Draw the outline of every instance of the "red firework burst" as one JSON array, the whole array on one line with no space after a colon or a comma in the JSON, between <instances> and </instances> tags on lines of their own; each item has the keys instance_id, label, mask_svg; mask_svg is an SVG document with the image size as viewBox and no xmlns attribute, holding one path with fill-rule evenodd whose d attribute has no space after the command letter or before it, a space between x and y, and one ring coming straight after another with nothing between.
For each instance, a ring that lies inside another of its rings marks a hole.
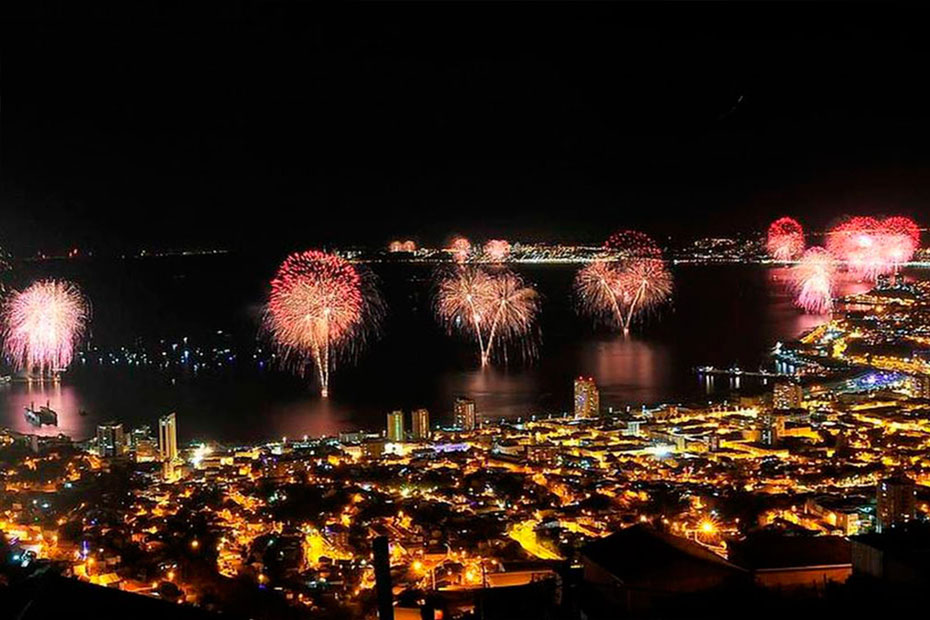
<instances>
[{"instance_id":1,"label":"red firework burst","mask_svg":"<svg viewBox=\"0 0 930 620\"><path fill-rule=\"evenodd\" d=\"M623 230L615 233L609 237L605 244L606 248L615 252L622 258L639 258L662 259L662 251L656 242L646 234L639 231L631 230Z\"/></svg>"},{"instance_id":2,"label":"red firework burst","mask_svg":"<svg viewBox=\"0 0 930 620\"><path fill-rule=\"evenodd\" d=\"M827 236L827 248L830 253L844 264L851 272L864 279L874 279L878 275L887 271L888 267L882 247L882 227L879 221L871 217L853 217L843 222L830 230Z\"/></svg>"},{"instance_id":3,"label":"red firework burst","mask_svg":"<svg viewBox=\"0 0 930 620\"><path fill-rule=\"evenodd\" d=\"M509 256L511 249L511 245L508 241L500 239L493 239L486 242L484 246L484 253L488 260L495 262L503 262Z\"/></svg>"},{"instance_id":4,"label":"red firework burst","mask_svg":"<svg viewBox=\"0 0 930 620\"><path fill-rule=\"evenodd\" d=\"M769 255L774 259L780 261L787 261L792 260L800 256L804 249L804 236L802 227L797 221L789 217L783 217L776 220L769 226L766 245Z\"/></svg>"},{"instance_id":5,"label":"red firework burst","mask_svg":"<svg viewBox=\"0 0 930 620\"><path fill-rule=\"evenodd\" d=\"M886 262L890 264L896 270L900 265L909 261L919 247L920 239L920 230L916 223L908 217L894 216L881 221L882 231L882 249Z\"/></svg>"},{"instance_id":6,"label":"red firework burst","mask_svg":"<svg viewBox=\"0 0 930 620\"><path fill-rule=\"evenodd\" d=\"M327 396L330 372L336 354L352 349L363 342L366 332L376 328L380 315L380 299L372 283L349 262L337 256L312 250L291 254L281 265L271 283L271 293L267 306L265 324L285 363L289 363L303 373L311 360L316 367L323 396Z\"/></svg>"}]
</instances>

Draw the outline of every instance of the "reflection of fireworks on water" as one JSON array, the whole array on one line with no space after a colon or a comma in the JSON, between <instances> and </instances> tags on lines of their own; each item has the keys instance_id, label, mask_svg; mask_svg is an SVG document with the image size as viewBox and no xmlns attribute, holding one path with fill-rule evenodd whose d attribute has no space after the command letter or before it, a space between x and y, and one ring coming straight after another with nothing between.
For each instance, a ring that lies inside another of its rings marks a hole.
<instances>
[{"instance_id":1,"label":"reflection of fireworks on water","mask_svg":"<svg viewBox=\"0 0 930 620\"><path fill-rule=\"evenodd\" d=\"M494 356L506 359L508 346L518 346L525 358L534 354L534 333L539 306L539 297L534 288L513 272L507 271L491 274L477 267L460 268L439 275L436 285L435 308L438 319L451 332L463 332L477 341L482 366L486 366Z\"/></svg>"},{"instance_id":2,"label":"reflection of fireworks on water","mask_svg":"<svg viewBox=\"0 0 930 620\"><path fill-rule=\"evenodd\" d=\"M451 242L448 249L454 260L459 263L464 263L468 258L472 250L472 246L469 240L464 237L456 237Z\"/></svg>"},{"instance_id":3,"label":"reflection of fireworks on water","mask_svg":"<svg viewBox=\"0 0 930 620\"><path fill-rule=\"evenodd\" d=\"M39 374L52 373L65 369L70 363L84 333L90 312L89 304L76 284L62 281L47 280L36 282L22 292L13 292L3 307L3 322L4 354L16 368L31 373L36 370Z\"/></svg>"},{"instance_id":4,"label":"reflection of fireworks on water","mask_svg":"<svg viewBox=\"0 0 930 620\"><path fill-rule=\"evenodd\" d=\"M790 271L792 286L796 296L795 302L797 306L812 314L825 314L832 311L835 264L833 255L822 247L810 247L803 255L798 263Z\"/></svg>"},{"instance_id":5,"label":"reflection of fireworks on water","mask_svg":"<svg viewBox=\"0 0 930 620\"><path fill-rule=\"evenodd\" d=\"M511 245L508 241L499 239L493 239L486 242L484 246L484 253L488 260L495 262L502 262L508 258L511 250Z\"/></svg>"},{"instance_id":6,"label":"reflection of fireworks on water","mask_svg":"<svg viewBox=\"0 0 930 620\"><path fill-rule=\"evenodd\" d=\"M633 230L622 230L611 235L605 244L606 249L615 251L622 258L643 258L660 259L662 256L662 251L653 239L644 233Z\"/></svg>"},{"instance_id":7,"label":"reflection of fireworks on water","mask_svg":"<svg viewBox=\"0 0 930 620\"><path fill-rule=\"evenodd\" d=\"M787 261L792 260L800 256L804 249L804 235L801 225L791 217L783 217L773 221L768 230L766 245L769 255L774 259L780 261Z\"/></svg>"},{"instance_id":8,"label":"reflection of fireworks on water","mask_svg":"<svg viewBox=\"0 0 930 620\"><path fill-rule=\"evenodd\" d=\"M620 306L620 301L623 296L623 284L620 270L617 263L608 261L599 260L590 263L577 272L574 282L574 288L581 312L613 328L620 329L625 327L624 315Z\"/></svg>"},{"instance_id":9,"label":"reflection of fireworks on water","mask_svg":"<svg viewBox=\"0 0 930 620\"><path fill-rule=\"evenodd\" d=\"M306 251L290 255L281 265L271 283L271 293L265 314L265 326L285 363L295 368L302 374L310 363L315 365L323 397L328 396L330 372L336 356L357 351L369 335L377 330L383 310L382 302L370 275L362 272L342 258L317 251Z\"/></svg>"}]
</instances>

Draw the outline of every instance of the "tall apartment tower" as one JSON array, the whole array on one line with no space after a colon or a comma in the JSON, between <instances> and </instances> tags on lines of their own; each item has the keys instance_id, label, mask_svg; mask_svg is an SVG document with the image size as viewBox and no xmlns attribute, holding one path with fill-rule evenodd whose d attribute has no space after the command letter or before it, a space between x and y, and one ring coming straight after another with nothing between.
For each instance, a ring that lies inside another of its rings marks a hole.
<instances>
[{"instance_id":1,"label":"tall apartment tower","mask_svg":"<svg viewBox=\"0 0 930 620\"><path fill-rule=\"evenodd\" d=\"M174 462L178 460L177 423L176 414L173 412L159 418L159 458L164 462Z\"/></svg>"},{"instance_id":2,"label":"tall apartment tower","mask_svg":"<svg viewBox=\"0 0 930 620\"><path fill-rule=\"evenodd\" d=\"M454 404L454 425L464 431L473 431L477 425L477 414L475 401L469 398L463 397L457 397Z\"/></svg>"},{"instance_id":3,"label":"tall apartment tower","mask_svg":"<svg viewBox=\"0 0 930 620\"><path fill-rule=\"evenodd\" d=\"M412 415L412 435L414 440L428 439L430 436L430 429L429 414L428 410L424 408L413 410Z\"/></svg>"},{"instance_id":4,"label":"tall apartment tower","mask_svg":"<svg viewBox=\"0 0 930 620\"><path fill-rule=\"evenodd\" d=\"M397 410L387 414L387 440L393 442L403 442L405 439L404 424L404 416L403 411Z\"/></svg>"},{"instance_id":5,"label":"tall apartment tower","mask_svg":"<svg viewBox=\"0 0 930 620\"><path fill-rule=\"evenodd\" d=\"M877 532L881 532L896 524L906 523L915 519L916 511L916 489L913 481L902 475L896 475L880 481L877 486L876 499Z\"/></svg>"},{"instance_id":6,"label":"tall apartment tower","mask_svg":"<svg viewBox=\"0 0 930 620\"><path fill-rule=\"evenodd\" d=\"M599 413L599 392L593 378L578 377L574 382L574 417L577 419L598 417Z\"/></svg>"},{"instance_id":7,"label":"tall apartment tower","mask_svg":"<svg viewBox=\"0 0 930 620\"><path fill-rule=\"evenodd\" d=\"M121 423L113 422L109 422L97 426L97 445L98 455L103 458L109 458L123 456L128 450L125 434Z\"/></svg>"}]
</instances>

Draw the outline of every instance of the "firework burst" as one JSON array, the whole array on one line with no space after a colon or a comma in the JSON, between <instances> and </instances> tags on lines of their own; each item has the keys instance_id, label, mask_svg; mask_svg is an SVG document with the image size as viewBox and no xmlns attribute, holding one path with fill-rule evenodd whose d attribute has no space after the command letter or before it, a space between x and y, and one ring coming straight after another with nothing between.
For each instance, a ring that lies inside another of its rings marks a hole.
<instances>
[{"instance_id":1,"label":"firework burst","mask_svg":"<svg viewBox=\"0 0 930 620\"><path fill-rule=\"evenodd\" d=\"M460 264L466 262L472 250L472 246L469 240L464 237L455 237L452 241L447 249L455 261Z\"/></svg>"},{"instance_id":2,"label":"firework burst","mask_svg":"<svg viewBox=\"0 0 930 620\"><path fill-rule=\"evenodd\" d=\"M776 220L769 226L766 243L768 253L776 261L790 261L800 256L804 249L804 236L802 227L797 221L789 217L783 217Z\"/></svg>"},{"instance_id":3,"label":"firework burst","mask_svg":"<svg viewBox=\"0 0 930 620\"><path fill-rule=\"evenodd\" d=\"M614 261L599 260L590 263L577 272L574 282L574 290L581 312L588 315L612 328L619 329L625 329L625 316L620 305L624 295L622 272Z\"/></svg>"},{"instance_id":4,"label":"firework burst","mask_svg":"<svg viewBox=\"0 0 930 620\"><path fill-rule=\"evenodd\" d=\"M910 260L919 245L920 231L916 224L908 218L895 216L880 221L870 217L856 217L846 220L829 231L827 239L827 249L852 273L864 280L874 280L880 275L897 271L902 264Z\"/></svg>"},{"instance_id":5,"label":"firework burst","mask_svg":"<svg viewBox=\"0 0 930 620\"><path fill-rule=\"evenodd\" d=\"M919 246L920 240L920 229L914 221L907 217L896 216L887 218L881 222L881 245L884 262L892 268L896 272L902 264L910 261Z\"/></svg>"},{"instance_id":6,"label":"firework burst","mask_svg":"<svg viewBox=\"0 0 930 620\"><path fill-rule=\"evenodd\" d=\"M605 244L606 248L616 253L621 258L628 259L639 258L662 259L662 252L657 243L649 236L639 231L631 230L623 230L615 233L609 237Z\"/></svg>"},{"instance_id":7,"label":"firework burst","mask_svg":"<svg viewBox=\"0 0 930 620\"><path fill-rule=\"evenodd\" d=\"M13 292L4 305L3 312L3 340L4 354L14 367L27 373L52 374L65 370L72 360L74 352L82 339L90 314L90 305L76 284L64 281L44 280L35 283L22 292Z\"/></svg>"},{"instance_id":8,"label":"firework burst","mask_svg":"<svg viewBox=\"0 0 930 620\"><path fill-rule=\"evenodd\" d=\"M525 357L533 355L534 333L539 307L539 297L535 289L514 273L507 271L491 274L477 267L459 267L452 271L440 274L436 285L435 308L438 319L451 332L462 332L475 339L477 343L482 366L487 366L494 357L501 357L506 360L509 346L519 346Z\"/></svg>"},{"instance_id":9,"label":"firework burst","mask_svg":"<svg viewBox=\"0 0 930 620\"><path fill-rule=\"evenodd\" d=\"M483 249L485 255L490 262L503 262L508 258L511 251L511 245L508 241L500 239L493 239L486 242Z\"/></svg>"},{"instance_id":10,"label":"firework burst","mask_svg":"<svg viewBox=\"0 0 930 620\"><path fill-rule=\"evenodd\" d=\"M799 262L790 271L791 284L796 296L795 304L807 312L813 314L826 314L832 312L833 302L833 283L835 271L835 260L832 254L822 247L810 247L802 256Z\"/></svg>"},{"instance_id":11,"label":"firework burst","mask_svg":"<svg viewBox=\"0 0 930 620\"><path fill-rule=\"evenodd\" d=\"M271 283L271 292L265 314L265 328L271 336L283 362L303 374L311 365L315 367L320 383L322 396L328 396L330 372L338 356L357 351L371 334L376 333L383 311L383 305L370 275L361 272L349 262L337 256L311 250L290 255L281 265Z\"/></svg>"},{"instance_id":12,"label":"firework burst","mask_svg":"<svg viewBox=\"0 0 930 620\"><path fill-rule=\"evenodd\" d=\"M635 318L651 311L663 304L670 298L673 288L673 282L671 274L666 264L663 260L655 258L638 258L626 262L623 266L620 276L620 288L622 292L622 303L626 316L623 331L628 332L632 323Z\"/></svg>"}]
</instances>

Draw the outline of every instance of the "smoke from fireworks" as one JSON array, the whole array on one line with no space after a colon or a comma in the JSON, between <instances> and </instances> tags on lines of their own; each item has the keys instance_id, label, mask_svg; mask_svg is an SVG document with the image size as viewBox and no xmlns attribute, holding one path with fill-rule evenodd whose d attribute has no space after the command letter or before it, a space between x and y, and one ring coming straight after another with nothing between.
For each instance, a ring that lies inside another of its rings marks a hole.
<instances>
[{"instance_id":1,"label":"smoke from fireworks","mask_svg":"<svg viewBox=\"0 0 930 620\"><path fill-rule=\"evenodd\" d=\"M793 266L790 272L791 283L796 296L795 301L797 306L812 314L825 314L832 311L833 303L833 281L835 270L835 261L833 255L822 247L810 247L803 255L797 265Z\"/></svg>"},{"instance_id":2,"label":"smoke from fireworks","mask_svg":"<svg viewBox=\"0 0 930 620\"><path fill-rule=\"evenodd\" d=\"M484 253L489 260L493 262L503 262L509 256L511 249L511 245L508 241L499 239L493 239L486 242L484 246Z\"/></svg>"},{"instance_id":3,"label":"smoke from fireworks","mask_svg":"<svg viewBox=\"0 0 930 620\"><path fill-rule=\"evenodd\" d=\"M874 280L878 275L890 273L897 270L901 265L911 259L919 244L920 232L913 220L902 217L893 217L880 221L870 217L853 217L836 226L829 231L827 238L827 249L853 273L863 279Z\"/></svg>"},{"instance_id":4,"label":"smoke from fireworks","mask_svg":"<svg viewBox=\"0 0 930 620\"><path fill-rule=\"evenodd\" d=\"M440 275L436 285L435 308L438 319L451 332L463 332L477 341L482 366L487 366L494 357L507 358L507 347L518 346L525 357L533 355L534 333L539 307L539 297L534 288L513 272L507 271L491 274L477 267L461 267Z\"/></svg>"},{"instance_id":5,"label":"smoke from fireworks","mask_svg":"<svg viewBox=\"0 0 930 620\"><path fill-rule=\"evenodd\" d=\"M779 261L787 261L792 260L800 256L804 249L804 236L802 227L797 221L789 217L783 217L776 220L769 226L766 243L767 251L772 258Z\"/></svg>"},{"instance_id":6,"label":"smoke from fireworks","mask_svg":"<svg viewBox=\"0 0 930 620\"><path fill-rule=\"evenodd\" d=\"M5 355L15 368L31 373L49 374L64 370L72 361L75 348L79 345L87 324L90 312L89 304L76 284L64 281L44 280L35 283L22 292L13 292L3 307L3 346Z\"/></svg>"},{"instance_id":7,"label":"smoke from fireworks","mask_svg":"<svg viewBox=\"0 0 930 620\"><path fill-rule=\"evenodd\" d=\"M381 299L369 275L361 272L349 262L337 256L311 250L292 254L281 265L271 283L271 293L265 313L265 327L270 334L284 362L303 373L311 363L315 366L320 383L322 396L327 397L331 369L338 356L355 351L365 342L366 337L377 329L382 313Z\"/></svg>"},{"instance_id":8,"label":"smoke from fireworks","mask_svg":"<svg viewBox=\"0 0 930 620\"><path fill-rule=\"evenodd\" d=\"M451 242L448 249L454 260L458 263L464 263L468 258L472 250L472 246L469 240L464 237L456 237Z\"/></svg>"}]
</instances>

